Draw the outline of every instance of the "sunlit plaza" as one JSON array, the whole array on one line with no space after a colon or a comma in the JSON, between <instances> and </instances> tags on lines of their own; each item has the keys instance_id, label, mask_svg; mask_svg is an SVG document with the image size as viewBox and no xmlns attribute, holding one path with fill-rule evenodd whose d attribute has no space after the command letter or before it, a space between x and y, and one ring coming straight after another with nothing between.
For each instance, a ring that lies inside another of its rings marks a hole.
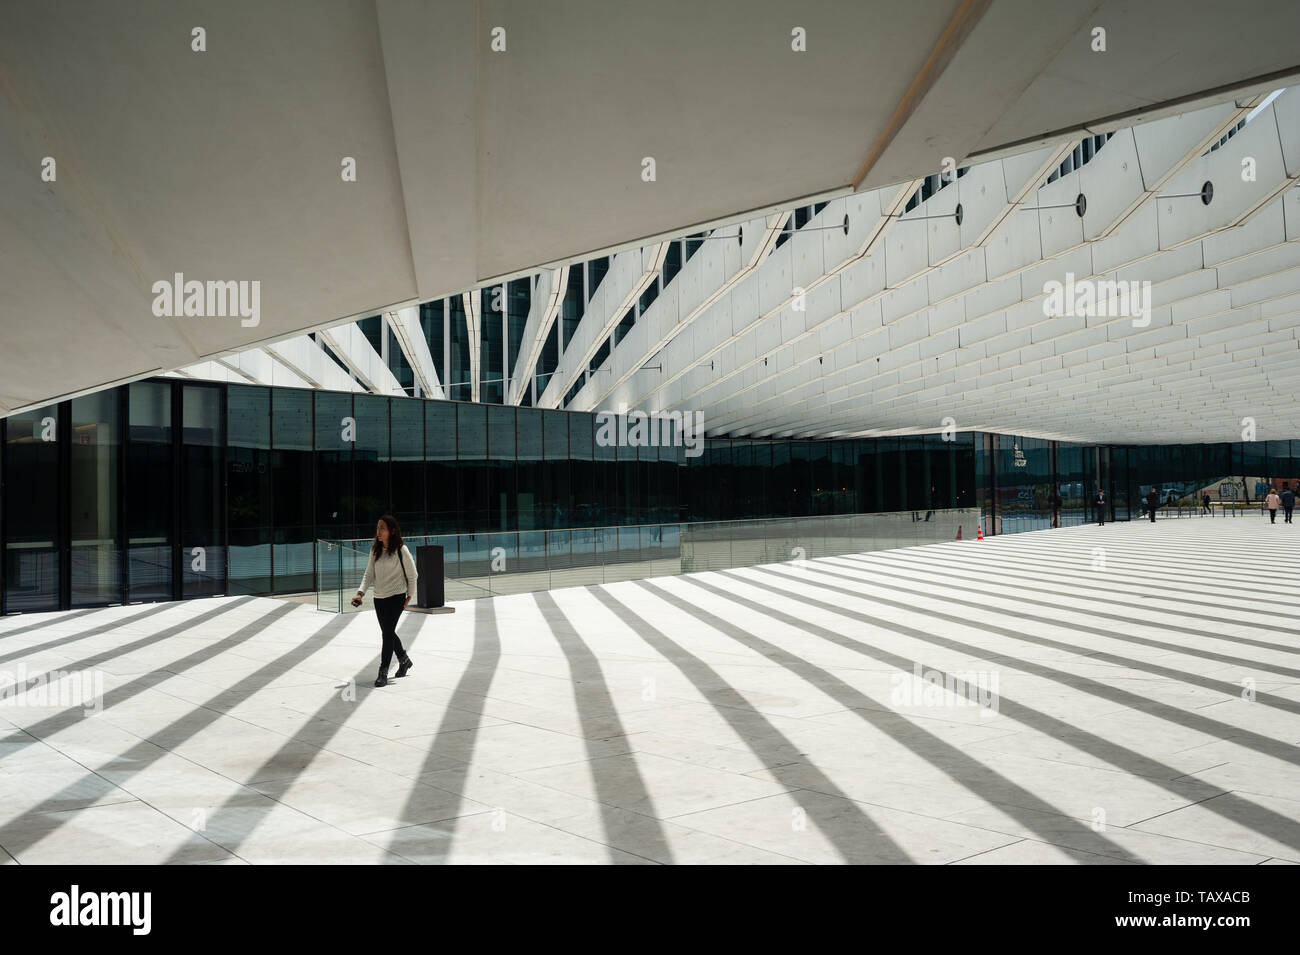
<instances>
[{"instance_id":1,"label":"sunlit plaza","mask_svg":"<svg viewBox=\"0 0 1300 955\"><path fill-rule=\"evenodd\" d=\"M4 674L62 678L31 682L0 709L0 841L9 862L238 863L876 863L1283 864L1300 862L1300 670L1297 666L1297 532L1256 515L1252 520L1172 520L1077 528L459 602L451 615L408 615L400 626L416 667L385 689L368 686L374 651L368 616L331 615L275 598L230 598L6 618L0 625ZM68 705L87 672L102 683L102 707Z\"/></svg>"}]
</instances>

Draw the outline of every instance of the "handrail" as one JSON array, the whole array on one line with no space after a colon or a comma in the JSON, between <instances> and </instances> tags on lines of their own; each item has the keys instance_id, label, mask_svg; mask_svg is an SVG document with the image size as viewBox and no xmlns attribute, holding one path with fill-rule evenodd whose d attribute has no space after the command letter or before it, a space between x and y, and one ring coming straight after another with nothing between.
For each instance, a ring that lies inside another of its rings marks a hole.
<instances>
[{"instance_id":1,"label":"handrail","mask_svg":"<svg viewBox=\"0 0 1300 955\"><path fill-rule=\"evenodd\" d=\"M466 532L434 532L414 534L404 534L404 539L464 537L478 537L488 535L501 535L599 530L629 530L633 528L712 526L731 524L754 524L762 522L821 520L837 518L907 516L917 513L932 513L936 515L969 511L975 508L916 508L904 510L879 512L855 512L843 514L817 514L764 518L745 518L721 520L691 521L672 521L611 525L582 525L554 528L538 528L503 530L494 529ZM375 541L373 537L363 538L316 538L317 542L331 546L360 543L369 545Z\"/></svg>"},{"instance_id":2,"label":"handrail","mask_svg":"<svg viewBox=\"0 0 1300 955\"><path fill-rule=\"evenodd\" d=\"M976 540L981 519L979 508L947 508L930 510L638 524L444 534L414 534L404 539L416 546L426 541L444 546L443 578L448 601L710 570L717 570L957 540ZM348 598L360 576L373 538L333 539L316 538L319 559L316 583L318 608L343 613L357 612ZM540 547L529 546L526 539L534 533L546 541ZM353 562L345 569L345 556Z\"/></svg>"}]
</instances>

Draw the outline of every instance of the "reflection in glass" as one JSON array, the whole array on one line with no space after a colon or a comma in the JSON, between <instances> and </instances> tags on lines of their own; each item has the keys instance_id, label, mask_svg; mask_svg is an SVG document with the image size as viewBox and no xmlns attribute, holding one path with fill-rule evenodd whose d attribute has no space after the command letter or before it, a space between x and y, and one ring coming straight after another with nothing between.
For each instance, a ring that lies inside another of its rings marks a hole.
<instances>
[{"instance_id":1,"label":"reflection in glass","mask_svg":"<svg viewBox=\"0 0 1300 955\"><path fill-rule=\"evenodd\" d=\"M172 597L173 548L171 520L173 499L172 386L170 382L135 382L128 387L129 421L126 487L126 513L128 548L128 593L131 601L168 599Z\"/></svg>"},{"instance_id":2,"label":"reflection in glass","mask_svg":"<svg viewBox=\"0 0 1300 955\"><path fill-rule=\"evenodd\" d=\"M7 613L57 609L59 598L59 568L57 537L60 520L58 510L58 407L50 405L38 409L14 414L3 420L5 443L5 467L7 475L22 475L21 481L10 478L5 482L3 525L5 533L4 566L4 608Z\"/></svg>"},{"instance_id":3,"label":"reflection in glass","mask_svg":"<svg viewBox=\"0 0 1300 955\"><path fill-rule=\"evenodd\" d=\"M180 540L182 591L183 597L214 596L225 592L226 550L223 537L222 486L224 440L220 389L214 386L185 384L182 388L182 407L181 532Z\"/></svg>"},{"instance_id":4,"label":"reflection in glass","mask_svg":"<svg viewBox=\"0 0 1300 955\"><path fill-rule=\"evenodd\" d=\"M122 602L121 542L117 517L119 485L118 474L120 447L119 392L115 390L72 399L71 405L70 478L69 489L71 505L69 509L71 604L77 606Z\"/></svg>"}]
</instances>

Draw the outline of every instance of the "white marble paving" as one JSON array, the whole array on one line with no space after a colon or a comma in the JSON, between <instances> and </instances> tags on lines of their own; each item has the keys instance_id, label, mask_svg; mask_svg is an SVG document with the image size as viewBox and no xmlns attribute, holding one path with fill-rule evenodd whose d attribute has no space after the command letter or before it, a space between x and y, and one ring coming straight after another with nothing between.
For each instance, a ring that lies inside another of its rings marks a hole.
<instances>
[{"instance_id":1,"label":"white marble paving","mask_svg":"<svg viewBox=\"0 0 1300 955\"><path fill-rule=\"evenodd\" d=\"M460 602L454 615L408 616L399 627L416 664L408 678L374 689L379 633L372 615L329 615L302 604L262 598L232 598L0 618L0 780L0 863L727 864L901 863L1020 864L1300 864L1300 532L1259 520L1192 519L1090 526L785 564ZM12 683L54 672L63 682L16 692Z\"/></svg>"}]
</instances>

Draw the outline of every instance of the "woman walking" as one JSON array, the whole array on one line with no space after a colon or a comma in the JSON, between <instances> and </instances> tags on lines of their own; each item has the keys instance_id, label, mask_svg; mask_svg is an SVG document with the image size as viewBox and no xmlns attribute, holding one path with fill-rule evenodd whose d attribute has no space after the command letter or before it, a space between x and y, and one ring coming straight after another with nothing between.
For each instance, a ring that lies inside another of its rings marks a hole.
<instances>
[{"instance_id":1,"label":"woman walking","mask_svg":"<svg viewBox=\"0 0 1300 955\"><path fill-rule=\"evenodd\" d=\"M1265 501L1265 505L1269 512L1270 519L1270 523L1275 523L1277 510L1281 502L1281 500L1275 489L1271 487Z\"/></svg>"},{"instance_id":2,"label":"woman walking","mask_svg":"<svg viewBox=\"0 0 1300 955\"><path fill-rule=\"evenodd\" d=\"M392 657L396 653L400 666L393 678L403 678L412 667L412 660L406 653L396 631L398 620L403 610L416 593L417 571L409 549L404 545L396 519L386 513L377 522L375 539L359 590L351 602L353 606L359 606L368 587L374 585L374 608L381 628L382 638L381 664L374 685L379 688L388 684L387 676Z\"/></svg>"}]
</instances>

